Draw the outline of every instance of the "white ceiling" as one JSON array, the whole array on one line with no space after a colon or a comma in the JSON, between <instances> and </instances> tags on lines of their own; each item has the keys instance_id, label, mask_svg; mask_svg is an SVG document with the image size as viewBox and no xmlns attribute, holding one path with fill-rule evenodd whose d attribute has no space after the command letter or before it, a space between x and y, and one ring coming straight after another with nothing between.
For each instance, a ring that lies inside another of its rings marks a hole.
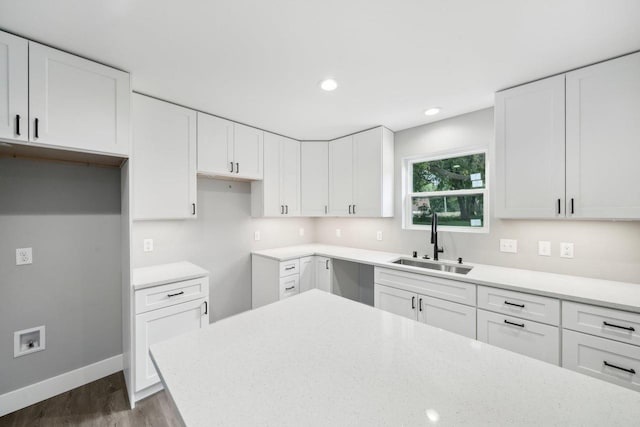
<instances>
[{"instance_id":1,"label":"white ceiling","mask_svg":"<svg viewBox=\"0 0 640 427\"><path fill-rule=\"evenodd\" d=\"M135 90L299 139L328 139L382 124L395 131L490 106L496 90L640 49L640 0L209 0L0 0L0 28L56 47L131 71ZM331 75L341 84L334 93L320 91L318 81ZM430 106L441 106L442 114L429 118L422 114Z\"/></svg>"}]
</instances>

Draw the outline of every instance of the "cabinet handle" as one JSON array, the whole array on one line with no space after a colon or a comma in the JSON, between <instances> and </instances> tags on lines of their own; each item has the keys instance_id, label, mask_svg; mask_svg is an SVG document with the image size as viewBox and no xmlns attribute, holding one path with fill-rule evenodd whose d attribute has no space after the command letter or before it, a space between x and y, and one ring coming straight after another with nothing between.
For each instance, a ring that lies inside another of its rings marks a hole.
<instances>
[{"instance_id":1,"label":"cabinet handle","mask_svg":"<svg viewBox=\"0 0 640 427\"><path fill-rule=\"evenodd\" d=\"M559 197L557 200L557 214L560 215L561 213L561 200Z\"/></svg>"},{"instance_id":2,"label":"cabinet handle","mask_svg":"<svg viewBox=\"0 0 640 427\"><path fill-rule=\"evenodd\" d=\"M232 173L234 172L233 163L234 162L230 162L230 172Z\"/></svg>"},{"instance_id":3,"label":"cabinet handle","mask_svg":"<svg viewBox=\"0 0 640 427\"><path fill-rule=\"evenodd\" d=\"M523 308L526 306L523 304L519 304L510 302L506 300L505 299L504 304L512 306L521 307L519 308Z\"/></svg>"},{"instance_id":4,"label":"cabinet handle","mask_svg":"<svg viewBox=\"0 0 640 427\"><path fill-rule=\"evenodd\" d=\"M238 174L240 170L239 167L239 163L236 162L236 173Z\"/></svg>"},{"instance_id":5,"label":"cabinet handle","mask_svg":"<svg viewBox=\"0 0 640 427\"><path fill-rule=\"evenodd\" d=\"M329 270L329 260L327 260L329 259L325 260L325 266L326 270Z\"/></svg>"},{"instance_id":6,"label":"cabinet handle","mask_svg":"<svg viewBox=\"0 0 640 427\"><path fill-rule=\"evenodd\" d=\"M167 294L168 297L173 297L181 295L185 294L184 293L184 291L182 291L172 294Z\"/></svg>"},{"instance_id":7,"label":"cabinet handle","mask_svg":"<svg viewBox=\"0 0 640 427\"><path fill-rule=\"evenodd\" d=\"M525 327L525 324L523 322L522 324L511 322L505 319L504 322L506 324L507 324L523 328Z\"/></svg>"},{"instance_id":8,"label":"cabinet handle","mask_svg":"<svg viewBox=\"0 0 640 427\"><path fill-rule=\"evenodd\" d=\"M35 138L39 138L39 119L37 118L35 118L34 125L34 136Z\"/></svg>"},{"instance_id":9,"label":"cabinet handle","mask_svg":"<svg viewBox=\"0 0 640 427\"><path fill-rule=\"evenodd\" d=\"M192 203L192 215L196 215L196 204L194 203Z\"/></svg>"},{"instance_id":10,"label":"cabinet handle","mask_svg":"<svg viewBox=\"0 0 640 427\"><path fill-rule=\"evenodd\" d=\"M204 301L205 306L205 310L204 314L208 314L208 305L207 301Z\"/></svg>"},{"instance_id":11,"label":"cabinet handle","mask_svg":"<svg viewBox=\"0 0 640 427\"><path fill-rule=\"evenodd\" d=\"M609 323L605 321L603 321L603 325L606 326L621 329L633 332L635 331L635 328L630 326L629 327L621 326L614 324Z\"/></svg>"},{"instance_id":12,"label":"cabinet handle","mask_svg":"<svg viewBox=\"0 0 640 427\"><path fill-rule=\"evenodd\" d=\"M285 270L291 270L295 268L295 266L291 266L289 267L285 267Z\"/></svg>"},{"instance_id":13,"label":"cabinet handle","mask_svg":"<svg viewBox=\"0 0 640 427\"><path fill-rule=\"evenodd\" d=\"M295 287L296 286L293 286L289 287L285 287L285 291L293 290Z\"/></svg>"},{"instance_id":14,"label":"cabinet handle","mask_svg":"<svg viewBox=\"0 0 640 427\"><path fill-rule=\"evenodd\" d=\"M328 212L328 207L329 206L325 205L324 210L325 212L323 213L327 214Z\"/></svg>"},{"instance_id":15,"label":"cabinet handle","mask_svg":"<svg viewBox=\"0 0 640 427\"><path fill-rule=\"evenodd\" d=\"M574 198L571 198L571 214L574 214Z\"/></svg>"},{"instance_id":16,"label":"cabinet handle","mask_svg":"<svg viewBox=\"0 0 640 427\"><path fill-rule=\"evenodd\" d=\"M423 310L423 306L422 304L423 298L419 298L419 311L422 312Z\"/></svg>"},{"instance_id":17,"label":"cabinet handle","mask_svg":"<svg viewBox=\"0 0 640 427\"><path fill-rule=\"evenodd\" d=\"M353 208L353 213L355 216L356 212L356 206L354 203Z\"/></svg>"},{"instance_id":18,"label":"cabinet handle","mask_svg":"<svg viewBox=\"0 0 640 427\"><path fill-rule=\"evenodd\" d=\"M281 214L284 214L284 205L281 205Z\"/></svg>"},{"instance_id":19,"label":"cabinet handle","mask_svg":"<svg viewBox=\"0 0 640 427\"><path fill-rule=\"evenodd\" d=\"M351 212L352 206L353 205L349 205L349 214L353 213Z\"/></svg>"},{"instance_id":20,"label":"cabinet handle","mask_svg":"<svg viewBox=\"0 0 640 427\"><path fill-rule=\"evenodd\" d=\"M285 205L285 214L288 214L288 205Z\"/></svg>"},{"instance_id":21,"label":"cabinet handle","mask_svg":"<svg viewBox=\"0 0 640 427\"><path fill-rule=\"evenodd\" d=\"M20 127L20 121L21 117L18 113L18 115L16 115L16 134L17 136L21 136Z\"/></svg>"},{"instance_id":22,"label":"cabinet handle","mask_svg":"<svg viewBox=\"0 0 640 427\"><path fill-rule=\"evenodd\" d=\"M605 366L620 370L631 374L635 376L636 372L634 369L630 368L624 368L610 363L605 360L603 363Z\"/></svg>"},{"instance_id":23,"label":"cabinet handle","mask_svg":"<svg viewBox=\"0 0 640 427\"><path fill-rule=\"evenodd\" d=\"M415 298L417 297L413 296L412 299L412 309L413 309L417 308L415 306Z\"/></svg>"}]
</instances>

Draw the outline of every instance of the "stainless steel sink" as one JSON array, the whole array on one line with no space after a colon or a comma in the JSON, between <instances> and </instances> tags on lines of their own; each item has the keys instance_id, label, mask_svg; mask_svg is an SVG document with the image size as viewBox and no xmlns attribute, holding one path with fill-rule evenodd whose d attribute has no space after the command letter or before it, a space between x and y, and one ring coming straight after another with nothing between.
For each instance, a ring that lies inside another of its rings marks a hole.
<instances>
[{"instance_id":1,"label":"stainless steel sink","mask_svg":"<svg viewBox=\"0 0 640 427\"><path fill-rule=\"evenodd\" d=\"M429 269L439 271L449 272L464 275L469 273L473 268L472 266L468 266L457 264L448 263L414 259L415 258L401 258L392 262L397 264Z\"/></svg>"}]
</instances>

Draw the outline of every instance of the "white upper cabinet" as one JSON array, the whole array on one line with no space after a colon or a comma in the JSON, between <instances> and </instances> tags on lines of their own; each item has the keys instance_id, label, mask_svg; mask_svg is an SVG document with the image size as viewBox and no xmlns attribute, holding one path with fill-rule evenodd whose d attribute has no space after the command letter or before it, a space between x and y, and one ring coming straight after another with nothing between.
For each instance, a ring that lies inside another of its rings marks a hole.
<instances>
[{"instance_id":1,"label":"white upper cabinet","mask_svg":"<svg viewBox=\"0 0 640 427\"><path fill-rule=\"evenodd\" d=\"M564 74L497 93L495 100L496 150L496 192L495 215L499 218L547 218L564 217L565 209L565 84Z\"/></svg>"},{"instance_id":2,"label":"white upper cabinet","mask_svg":"<svg viewBox=\"0 0 640 427\"><path fill-rule=\"evenodd\" d=\"M254 180L263 180L263 131L203 113L198 113L198 173L203 175Z\"/></svg>"},{"instance_id":3,"label":"white upper cabinet","mask_svg":"<svg viewBox=\"0 0 640 427\"><path fill-rule=\"evenodd\" d=\"M134 93L133 98L133 186L134 203L133 220L149 219L179 219L196 217L196 111Z\"/></svg>"},{"instance_id":4,"label":"white upper cabinet","mask_svg":"<svg viewBox=\"0 0 640 427\"><path fill-rule=\"evenodd\" d=\"M328 214L329 198L329 142L325 141L304 141L300 143L301 159L301 190L300 194L301 216L325 216Z\"/></svg>"},{"instance_id":5,"label":"white upper cabinet","mask_svg":"<svg viewBox=\"0 0 640 427\"><path fill-rule=\"evenodd\" d=\"M576 218L635 219L640 218L640 187L636 185L640 155L640 52L567 73L566 77L567 93L566 115L567 125L566 141L567 159L567 216Z\"/></svg>"},{"instance_id":6,"label":"white upper cabinet","mask_svg":"<svg viewBox=\"0 0 640 427\"><path fill-rule=\"evenodd\" d=\"M129 135L130 103L130 83L129 74L64 52L29 41L29 140L34 143L95 153L103 153L127 156L130 150Z\"/></svg>"},{"instance_id":7,"label":"white upper cabinet","mask_svg":"<svg viewBox=\"0 0 640 427\"><path fill-rule=\"evenodd\" d=\"M300 142L292 139L265 132L264 137L264 162L263 181L252 181L252 216L300 216Z\"/></svg>"},{"instance_id":8,"label":"white upper cabinet","mask_svg":"<svg viewBox=\"0 0 640 427\"><path fill-rule=\"evenodd\" d=\"M393 216L393 184L394 162L394 142L393 133L386 128L380 127L329 142L329 214L333 216L387 217Z\"/></svg>"},{"instance_id":9,"label":"white upper cabinet","mask_svg":"<svg viewBox=\"0 0 640 427\"><path fill-rule=\"evenodd\" d=\"M0 83L0 130L0 138L24 141L28 141L28 44L27 40L0 31Z\"/></svg>"}]
</instances>

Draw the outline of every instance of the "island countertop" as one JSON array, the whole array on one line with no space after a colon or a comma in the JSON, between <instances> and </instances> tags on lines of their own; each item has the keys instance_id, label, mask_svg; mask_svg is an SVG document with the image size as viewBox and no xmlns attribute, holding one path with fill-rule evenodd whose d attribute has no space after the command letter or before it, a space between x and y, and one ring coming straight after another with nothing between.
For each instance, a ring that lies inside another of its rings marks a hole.
<instances>
[{"instance_id":1,"label":"island countertop","mask_svg":"<svg viewBox=\"0 0 640 427\"><path fill-rule=\"evenodd\" d=\"M151 353L166 389L186 426L352 426L359 425L392 426L459 425L632 426L640 421L640 393L457 335L318 290L313 290L294 297L214 323L205 328L151 346Z\"/></svg>"}]
</instances>

